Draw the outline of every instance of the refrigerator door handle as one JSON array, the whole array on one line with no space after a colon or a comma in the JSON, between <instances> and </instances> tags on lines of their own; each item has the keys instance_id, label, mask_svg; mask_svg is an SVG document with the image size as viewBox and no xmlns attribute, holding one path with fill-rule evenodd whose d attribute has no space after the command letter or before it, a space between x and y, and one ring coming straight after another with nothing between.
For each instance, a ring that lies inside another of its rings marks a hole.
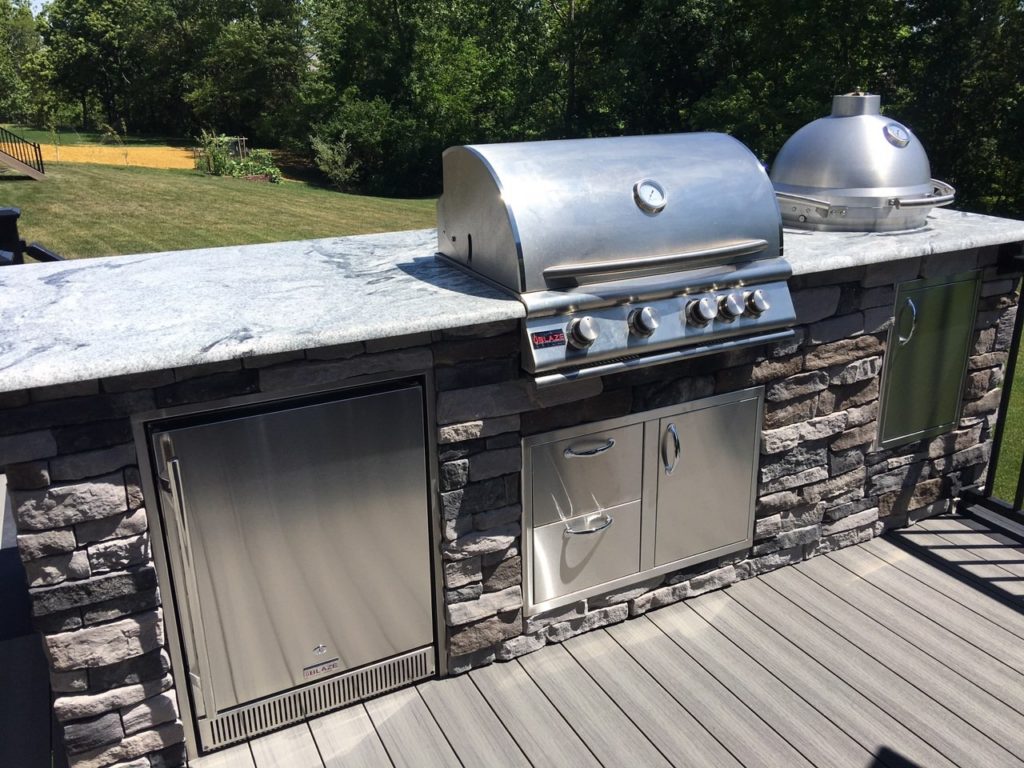
<instances>
[{"instance_id":1,"label":"refrigerator door handle","mask_svg":"<svg viewBox=\"0 0 1024 768\"><path fill-rule=\"evenodd\" d=\"M198 585L192 555L192 546L189 531L189 519L185 502L180 461L172 456L166 460L167 478L174 516L179 560L183 568L186 609L183 617L187 625L182 633L189 667L188 671L197 717L206 717L207 702L211 710L216 710L212 690L205 690L202 675L209 665L205 645L201 639L206 637L203 627L201 610L198 600ZM165 446L169 447L169 438L165 437Z\"/></svg>"}]
</instances>

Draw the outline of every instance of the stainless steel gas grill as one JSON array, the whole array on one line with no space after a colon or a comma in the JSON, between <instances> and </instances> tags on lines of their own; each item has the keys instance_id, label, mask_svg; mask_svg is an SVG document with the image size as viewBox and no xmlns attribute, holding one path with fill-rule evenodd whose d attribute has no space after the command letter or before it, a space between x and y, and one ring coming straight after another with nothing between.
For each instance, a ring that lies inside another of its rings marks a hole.
<instances>
[{"instance_id":1,"label":"stainless steel gas grill","mask_svg":"<svg viewBox=\"0 0 1024 768\"><path fill-rule=\"evenodd\" d=\"M438 203L438 248L440 257L518 297L526 307L522 364L541 386L784 339L796 320L786 281L792 273L782 254L781 220L773 189L764 168L741 143L724 134L700 133L450 147L443 155L444 193Z\"/></svg>"}]
</instances>

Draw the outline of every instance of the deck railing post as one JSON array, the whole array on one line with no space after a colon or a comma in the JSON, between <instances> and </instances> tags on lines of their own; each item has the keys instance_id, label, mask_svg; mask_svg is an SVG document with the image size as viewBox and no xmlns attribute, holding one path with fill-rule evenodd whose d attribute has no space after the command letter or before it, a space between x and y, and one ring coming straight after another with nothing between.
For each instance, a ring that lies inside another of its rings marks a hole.
<instances>
[{"instance_id":1,"label":"deck railing post","mask_svg":"<svg viewBox=\"0 0 1024 768\"><path fill-rule=\"evenodd\" d=\"M1021 340L1022 330L1024 326L1024 312L1022 312L1018 301L1018 310L1015 317L1013 333L1004 372L1003 390L999 405L993 437L993 451L989 464L989 471L985 482L984 493L985 497L992 497L996 476L1000 461L1004 458L1003 437L1005 433L1005 426L1008 415ZM1022 460L1018 472L1013 501L1014 509L1020 511L1024 502L1024 460Z\"/></svg>"}]
</instances>

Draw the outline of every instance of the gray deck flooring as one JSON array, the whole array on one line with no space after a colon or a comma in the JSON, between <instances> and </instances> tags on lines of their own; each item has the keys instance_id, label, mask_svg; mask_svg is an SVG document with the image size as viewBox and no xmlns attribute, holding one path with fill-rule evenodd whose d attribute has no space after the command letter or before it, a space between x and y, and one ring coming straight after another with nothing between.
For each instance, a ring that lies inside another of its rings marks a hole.
<instances>
[{"instance_id":1,"label":"gray deck flooring","mask_svg":"<svg viewBox=\"0 0 1024 768\"><path fill-rule=\"evenodd\" d=\"M456 678L426 682L193 761L198 768L333 768L337 766L828 766L1024 766L1024 546L969 517L936 518L854 548L832 553L545 649L512 662L493 665Z\"/></svg>"}]
</instances>

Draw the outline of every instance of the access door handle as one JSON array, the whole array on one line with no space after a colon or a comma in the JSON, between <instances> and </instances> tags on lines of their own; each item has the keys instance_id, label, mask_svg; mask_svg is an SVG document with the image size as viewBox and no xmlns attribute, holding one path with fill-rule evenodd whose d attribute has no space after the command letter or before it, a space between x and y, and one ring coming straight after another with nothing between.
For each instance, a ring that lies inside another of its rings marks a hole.
<instances>
[{"instance_id":1,"label":"access door handle","mask_svg":"<svg viewBox=\"0 0 1024 768\"><path fill-rule=\"evenodd\" d=\"M911 313L911 324L910 331L905 337L897 330L897 341L900 346L905 346L910 342L916 330L917 319L918 315L916 306L912 299L908 297L905 301L903 309L900 313L901 317L908 308Z\"/></svg>"},{"instance_id":2,"label":"access door handle","mask_svg":"<svg viewBox=\"0 0 1024 768\"><path fill-rule=\"evenodd\" d=\"M193 559L193 552L189 528L189 516L186 508L180 461L175 456L166 460L167 482L173 509L179 558L183 571L184 593L186 631L182 633L187 647L190 665L189 674L195 699L197 716L204 716L208 705L211 710L215 709L212 691L202 684L209 667L205 644L205 637L200 606L198 600L198 584Z\"/></svg>"},{"instance_id":3,"label":"access door handle","mask_svg":"<svg viewBox=\"0 0 1024 768\"><path fill-rule=\"evenodd\" d=\"M674 423L670 423L666 429L666 437L672 437L671 447L664 437L662 442L663 466L666 476L671 475L675 470L679 460L681 452L681 445L679 435L676 427ZM672 449L671 457L669 451L670 446Z\"/></svg>"},{"instance_id":4,"label":"access door handle","mask_svg":"<svg viewBox=\"0 0 1024 768\"><path fill-rule=\"evenodd\" d=\"M607 528L614 522L614 518L606 513L597 513L584 518L580 525L576 526L569 523L565 523L565 533L571 535L585 535L599 532Z\"/></svg>"},{"instance_id":5,"label":"access door handle","mask_svg":"<svg viewBox=\"0 0 1024 768\"><path fill-rule=\"evenodd\" d=\"M577 450L570 446L564 449L563 456L568 459L573 458L584 458L602 454L614 447L616 441L612 438L608 438L605 443L595 448L582 450Z\"/></svg>"}]
</instances>

